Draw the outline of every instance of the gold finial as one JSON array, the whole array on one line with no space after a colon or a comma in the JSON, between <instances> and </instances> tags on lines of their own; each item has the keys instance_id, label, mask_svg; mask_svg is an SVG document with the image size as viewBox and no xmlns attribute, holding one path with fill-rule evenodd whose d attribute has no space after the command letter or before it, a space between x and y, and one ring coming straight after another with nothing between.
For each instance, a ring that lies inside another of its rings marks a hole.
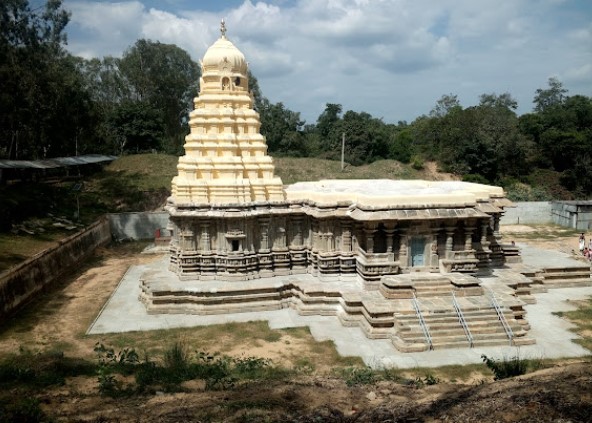
<instances>
[{"instance_id":1,"label":"gold finial","mask_svg":"<svg viewBox=\"0 0 592 423\"><path fill-rule=\"evenodd\" d=\"M220 28L221 36L225 38L226 31L227 31L224 19L222 19L221 22Z\"/></svg>"}]
</instances>

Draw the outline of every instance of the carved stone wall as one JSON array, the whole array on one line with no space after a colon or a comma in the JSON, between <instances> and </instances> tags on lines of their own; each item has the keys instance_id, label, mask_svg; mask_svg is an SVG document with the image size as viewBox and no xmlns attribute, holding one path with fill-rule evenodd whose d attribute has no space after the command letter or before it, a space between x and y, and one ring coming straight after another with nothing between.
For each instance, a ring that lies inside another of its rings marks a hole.
<instances>
[{"instance_id":1,"label":"carved stone wall","mask_svg":"<svg viewBox=\"0 0 592 423\"><path fill-rule=\"evenodd\" d=\"M267 208L260 207L178 212L170 216L173 227L170 267L183 280L202 279L248 280L256 278L303 273L310 273L324 279L338 278L344 275L358 275L369 287L373 287L384 276L418 271L474 273L487 270L491 265L503 263L503 251L493 235L492 218L488 216L478 218L433 220L413 219L402 221L392 220L379 222L357 221L345 216L315 217L289 204L275 204Z\"/></svg>"}]
</instances>

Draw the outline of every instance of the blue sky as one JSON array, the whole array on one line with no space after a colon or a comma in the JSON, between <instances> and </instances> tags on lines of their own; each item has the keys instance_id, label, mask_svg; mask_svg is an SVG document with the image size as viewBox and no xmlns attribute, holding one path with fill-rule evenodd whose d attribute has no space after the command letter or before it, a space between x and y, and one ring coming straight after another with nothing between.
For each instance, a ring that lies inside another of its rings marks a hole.
<instances>
[{"instance_id":1,"label":"blue sky","mask_svg":"<svg viewBox=\"0 0 592 423\"><path fill-rule=\"evenodd\" d=\"M519 103L518 113L530 113L536 88L546 88L548 77L558 77L570 94L592 95L592 0L270 0L264 1L242 0L85 1L65 0L64 7L73 13L67 29L70 52L85 57L119 56L139 38L175 44L184 49L197 61L218 37L221 17L227 21L227 37L244 53L264 95L274 102L283 102L290 110L298 111L307 122L314 123L327 103L341 103L344 110L365 111L386 122L409 121L429 112L443 94L456 94L464 107L476 105L481 94L509 92Z\"/></svg>"}]
</instances>

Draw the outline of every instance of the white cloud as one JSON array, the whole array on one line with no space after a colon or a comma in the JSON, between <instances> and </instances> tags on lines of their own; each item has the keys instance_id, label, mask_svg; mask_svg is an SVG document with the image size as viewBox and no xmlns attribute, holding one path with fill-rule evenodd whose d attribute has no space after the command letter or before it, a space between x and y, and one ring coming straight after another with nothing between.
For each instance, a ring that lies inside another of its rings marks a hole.
<instances>
[{"instance_id":1,"label":"white cloud","mask_svg":"<svg viewBox=\"0 0 592 423\"><path fill-rule=\"evenodd\" d=\"M198 1L194 10L171 10L166 2L148 9L139 1L119 2L66 1L66 8L72 10L71 50L86 57L119 54L141 37L176 44L189 52L195 60L202 57L206 49L219 35L219 21L223 16L227 23L229 37L245 54L265 96L301 113L309 122L314 121L327 102L340 102L345 110L367 111L388 121L409 120L429 111L440 96L446 93L458 94L465 107L477 103L480 93L509 91L519 102L519 112L529 111L535 90L545 86L549 74L561 75L570 93L590 95L592 84L592 19L589 8L583 7L583 14L562 14L565 8L578 2L522 0L458 0L453 2L422 0L331 0L254 1L246 0L236 8L224 8L223 3L216 12L200 10Z\"/></svg>"}]
</instances>

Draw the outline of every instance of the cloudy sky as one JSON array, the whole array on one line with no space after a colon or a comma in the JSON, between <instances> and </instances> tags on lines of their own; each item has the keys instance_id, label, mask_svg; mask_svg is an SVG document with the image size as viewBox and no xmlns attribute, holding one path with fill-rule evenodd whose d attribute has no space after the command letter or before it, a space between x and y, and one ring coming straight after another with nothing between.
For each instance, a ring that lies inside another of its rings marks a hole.
<instances>
[{"instance_id":1,"label":"cloudy sky","mask_svg":"<svg viewBox=\"0 0 592 423\"><path fill-rule=\"evenodd\" d=\"M571 94L592 95L592 0L228 0L178 0L92 1L64 0L64 7L72 13L68 34L68 47L72 53L85 57L119 56L139 38L175 44L184 49L197 61L220 35L219 24L222 17L227 23L227 36L245 55L264 95L274 102L282 102L291 110L298 111L306 121L313 124L327 103L341 103L344 110L365 111L386 122L409 121L429 112L443 94L456 94L464 107L476 105L480 94L510 92L519 103L518 113L530 112L536 88L546 88L548 77L557 76Z\"/></svg>"}]
</instances>

